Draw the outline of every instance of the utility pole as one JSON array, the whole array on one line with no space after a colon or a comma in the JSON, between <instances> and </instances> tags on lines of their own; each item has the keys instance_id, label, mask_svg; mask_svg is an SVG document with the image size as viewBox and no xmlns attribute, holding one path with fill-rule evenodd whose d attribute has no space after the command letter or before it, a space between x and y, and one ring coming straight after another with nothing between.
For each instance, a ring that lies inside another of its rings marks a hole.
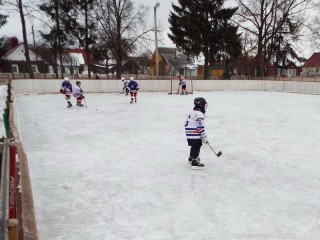
<instances>
[{"instance_id":1,"label":"utility pole","mask_svg":"<svg viewBox=\"0 0 320 240\"><path fill-rule=\"evenodd\" d=\"M36 47L35 42L34 29L33 25L32 24L32 29L33 41L34 49ZM36 55L36 61L38 61L37 54L35 51Z\"/></svg>"},{"instance_id":2,"label":"utility pole","mask_svg":"<svg viewBox=\"0 0 320 240\"><path fill-rule=\"evenodd\" d=\"M159 78L159 65L158 52L158 48L157 31L157 23L156 14L156 10L160 5L160 4L158 1L154 7L154 18L155 34L155 44L156 52L155 50L156 58L156 76L158 80Z\"/></svg>"}]
</instances>

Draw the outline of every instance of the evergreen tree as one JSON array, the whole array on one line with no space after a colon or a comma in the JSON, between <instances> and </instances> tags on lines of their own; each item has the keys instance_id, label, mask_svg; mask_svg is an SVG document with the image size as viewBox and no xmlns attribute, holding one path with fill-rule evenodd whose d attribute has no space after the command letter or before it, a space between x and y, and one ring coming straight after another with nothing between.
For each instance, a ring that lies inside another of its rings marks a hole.
<instances>
[{"instance_id":1,"label":"evergreen tree","mask_svg":"<svg viewBox=\"0 0 320 240\"><path fill-rule=\"evenodd\" d=\"M208 80L209 74L209 65L223 60L226 64L231 61L239 57L241 53L241 43L240 36L237 32L238 28L234 26L230 23L230 19L234 14L238 8L223 8L224 0L179 0L179 5L172 4L174 12L170 11L169 19L171 34L168 34L169 38L179 47L185 51L189 57L199 56L202 52L205 58L205 67L204 78Z\"/></svg>"}]
</instances>

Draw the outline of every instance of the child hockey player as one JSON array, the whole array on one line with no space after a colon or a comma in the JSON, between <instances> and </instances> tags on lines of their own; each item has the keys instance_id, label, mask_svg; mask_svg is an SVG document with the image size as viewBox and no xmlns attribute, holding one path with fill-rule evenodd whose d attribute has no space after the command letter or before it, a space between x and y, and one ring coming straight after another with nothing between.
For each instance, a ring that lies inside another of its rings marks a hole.
<instances>
[{"instance_id":1,"label":"child hockey player","mask_svg":"<svg viewBox=\"0 0 320 240\"><path fill-rule=\"evenodd\" d=\"M128 95L129 91L128 84L129 83L128 80L126 80L123 76L122 79L121 79L123 83L123 87L122 92L126 91L124 92L126 92L125 95Z\"/></svg>"},{"instance_id":2,"label":"child hockey player","mask_svg":"<svg viewBox=\"0 0 320 240\"><path fill-rule=\"evenodd\" d=\"M71 85L70 81L68 77L65 77L63 82L62 83L60 90L60 94L61 93L65 95L65 99L66 99L68 103L68 107L72 107L72 105L70 101L72 93L72 83Z\"/></svg>"},{"instance_id":3,"label":"child hockey player","mask_svg":"<svg viewBox=\"0 0 320 240\"><path fill-rule=\"evenodd\" d=\"M179 80L179 86L181 85L182 96L183 95L187 95L188 93L186 90L186 86L187 82L185 78L183 77L185 76L180 75Z\"/></svg>"},{"instance_id":4,"label":"child hockey player","mask_svg":"<svg viewBox=\"0 0 320 240\"><path fill-rule=\"evenodd\" d=\"M194 106L193 111L190 112L185 124L185 131L188 143L190 147L190 152L189 163L191 163L192 169L203 169L204 164L200 163L200 159L199 157L200 151L202 144L208 144L207 135L205 131L204 121L206 109L207 107L207 103L205 99L201 97L194 98Z\"/></svg>"},{"instance_id":5,"label":"child hockey player","mask_svg":"<svg viewBox=\"0 0 320 240\"><path fill-rule=\"evenodd\" d=\"M128 85L128 86L130 93L131 99L130 103L133 103L133 97L135 100L136 103L137 101L137 92L139 89L139 84L135 81L134 81L133 77L130 77L130 81Z\"/></svg>"},{"instance_id":6,"label":"child hockey player","mask_svg":"<svg viewBox=\"0 0 320 240\"><path fill-rule=\"evenodd\" d=\"M76 81L76 85L73 90L73 95L77 100L77 106L79 106L83 107L84 105L82 104L82 100L84 97L83 92L81 88L81 83L80 81Z\"/></svg>"}]
</instances>

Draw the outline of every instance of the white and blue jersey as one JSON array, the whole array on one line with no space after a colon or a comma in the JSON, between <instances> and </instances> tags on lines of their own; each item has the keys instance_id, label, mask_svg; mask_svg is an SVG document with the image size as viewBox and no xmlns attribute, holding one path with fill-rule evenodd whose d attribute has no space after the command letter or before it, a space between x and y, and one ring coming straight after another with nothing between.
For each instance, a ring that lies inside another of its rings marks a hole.
<instances>
[{"instance_id":1,"label":"white and blue jersey","mask_svg":"<svg viewBox=\"0 0 320 240\"><path fill-rule=\"evenodd\" d=\"M186 79L184 77L180 77L179 84L180 85L186 85L187 83Z\"/></svg>"},{"instance_id":2,"label":"white and blue jersey","mask_svg":"<svg viewBox=\"0 0 320 240\"><path fill-rule=\"evenodd\" d=\"M123 91L124 90L128 88L128 85L129 81L127 80L123 80L123 85L124 83L123 87Z\"/></svg>"},{"instance_id":3,"label":"white and blue jersey","mask_svg":"<svg viewBox=\"0 0 320 240\"><path fill-rule=\"evenodd\" d=\"M82 97L83 97L83 95L82 91L80 87L76 85L75 87L74 85L73 92L73 96L77 98Z\"/></svg>"},{"instance_id":4,"label":"white and blue jersey","mask_svg":"<svg viewBox=\"0 0 320 240\"><path fill-rule=\"evenodd\" d=\"M207 135L205 131L204 120L205 116L201 111L193 110L188 116L188 117L185 124L185 131L187 139L200 139L206 137Z\"/></svg>"}]
</instances>

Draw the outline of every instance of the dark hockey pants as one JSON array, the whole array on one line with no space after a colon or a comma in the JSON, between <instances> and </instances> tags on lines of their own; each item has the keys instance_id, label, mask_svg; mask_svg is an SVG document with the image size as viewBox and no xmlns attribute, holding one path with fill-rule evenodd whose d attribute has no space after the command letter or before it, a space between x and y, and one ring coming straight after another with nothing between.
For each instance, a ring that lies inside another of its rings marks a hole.
<instances>
[{"instance_id":1,"label":"dark hockey pants","mask_svg":"<svg viewBox=\"0 0 320 240\"><path fill-rule=\"evenodd\" d=\"M188 139L188 145L191 146L190 151L190 156L194 159L195 159L199 156L201 147L202 146L202 142L201 139Z\"/></svg>"}]
</instances>

